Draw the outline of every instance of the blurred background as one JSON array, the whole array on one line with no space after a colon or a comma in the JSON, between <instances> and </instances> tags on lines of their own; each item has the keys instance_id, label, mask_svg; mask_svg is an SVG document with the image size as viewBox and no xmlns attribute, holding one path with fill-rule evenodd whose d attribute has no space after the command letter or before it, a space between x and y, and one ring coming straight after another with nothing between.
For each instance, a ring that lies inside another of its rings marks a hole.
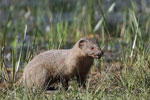
<instances>
[{"instance_id":1,"label":"blurred background","mask_svg":"<svg viewBox=\"0 0 150 100\"><path fill-rule=\"evenodd\" d=\"M150 28L149 29L150 23L150 0L20 0L0 0L0 48L6 49L0 51L5 51L5 55L9 58L13 55L9 52L14 52L16 56L16 59L18 59L21 48L22 48L23 55L26 55L27 50L31 52L31 49L35 48L37 54L42 50L56 48L70 48L74 42L78 40L81 37L87 36L90 37L95 37L99 39L102 48L111 50L111 51L120 49L120 45L123 46L128 45L128 47L132 48L133 40L137 38L138 42L139 41L137 45L140 45L140 47L147 44L149 40L150 32L149 34ZM117 53L112 53L110 58L106 59L109 60L112 58L118 58L114 56L119 54Z\"/></svg>"}]
</instances>

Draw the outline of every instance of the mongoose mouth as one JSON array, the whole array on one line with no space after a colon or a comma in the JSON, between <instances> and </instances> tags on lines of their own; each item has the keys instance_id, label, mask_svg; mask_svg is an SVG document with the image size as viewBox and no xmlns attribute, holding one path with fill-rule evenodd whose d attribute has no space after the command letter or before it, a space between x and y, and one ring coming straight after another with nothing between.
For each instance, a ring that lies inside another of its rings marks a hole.
<instances>
[{"instance_id":1,"label":"mongoose mouth","mask_svg":"<svg viewBox=\"0 0 150 100\"><path fill-rule=\"evenodd\" d=\"M97 54L93 54L90 56L96 59L100 59L103 55L103 52Z\"/></svg>"},{"instance_id":2,"label":"mongoose mouth","mask_svg":"<svg viewBox=\"0 0 150 100\"><path fill-rule=\"evenodd\" d=\"M96 55L95 57L96 59L100 59L102 57L100 55Z\"/></svg>"},{"instance_id":3,"label":"mongoose mouth","mask_svg":"<svg viewBox=\"0 0 150 100\"><path fill-rule=\"evenodd\" d=\"M101 55L92 55L92 57L96 59L100 59L101 57Z\"/></svg>"}]
</instances>

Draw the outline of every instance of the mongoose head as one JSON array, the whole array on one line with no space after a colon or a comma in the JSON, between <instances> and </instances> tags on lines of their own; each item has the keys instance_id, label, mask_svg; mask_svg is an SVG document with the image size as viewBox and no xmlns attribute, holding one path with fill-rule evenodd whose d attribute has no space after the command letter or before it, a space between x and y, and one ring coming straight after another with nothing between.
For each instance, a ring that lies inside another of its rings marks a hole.
<instances>
[{"instance_id":1,"label":"mongoose head","mask_svg":"<svg viewBox=\"0 0 150 100\"><path fill-rule=\"evenodd\" d=\"M99 48L98 43L95 39L87 38L83 38L79 40L78 45L81 50L85 55L93 58L100 59L103 54L103 51Z\"/></svg>"}]
</instances>

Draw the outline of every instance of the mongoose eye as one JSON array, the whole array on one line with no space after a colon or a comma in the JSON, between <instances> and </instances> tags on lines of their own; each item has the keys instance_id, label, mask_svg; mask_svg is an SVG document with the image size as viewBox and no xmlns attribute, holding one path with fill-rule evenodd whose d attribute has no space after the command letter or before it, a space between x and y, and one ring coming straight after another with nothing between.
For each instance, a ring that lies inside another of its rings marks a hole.
<instances>
[{"instance_id":1,"label":"mongoose eye","mask_svg":"<svg viewBox=\"0 0 150 100\"><path fill-rule=\"evenodd\" d=\"M94 50L96 48L92 47L91 46L91 50Z\"/></svg>"}]
</instances>

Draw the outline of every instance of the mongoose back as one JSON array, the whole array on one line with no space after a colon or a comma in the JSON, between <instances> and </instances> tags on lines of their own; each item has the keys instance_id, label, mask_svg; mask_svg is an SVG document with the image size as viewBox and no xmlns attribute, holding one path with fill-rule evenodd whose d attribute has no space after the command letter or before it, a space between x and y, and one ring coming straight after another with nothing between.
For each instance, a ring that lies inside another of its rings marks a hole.
<instances>
[{"instance_id":1,"label":"mongoose back","mask_svg":"<svg viewBox=\"0 0 150 100\"><path fill-rule=\"evenodd\" d=\"M63 85L67 90L68 86L68 82L71 77L76 76L77 76L77 81L81 84L85 86L85 83L86 77L93 63L94 58L99 59L103 54L103 53L100 48L99 48L97 43L96 40L89 38L81 38L73 47L72 49L56 50L51 50L41 53L33 58L27 65L24 70L23 75L21 79L21 81L25 87L32 88L33 86L41 88L43 88L47 87L51 84L59 80L60 81L61 81Z\"/></svg>"}]
</instances>

